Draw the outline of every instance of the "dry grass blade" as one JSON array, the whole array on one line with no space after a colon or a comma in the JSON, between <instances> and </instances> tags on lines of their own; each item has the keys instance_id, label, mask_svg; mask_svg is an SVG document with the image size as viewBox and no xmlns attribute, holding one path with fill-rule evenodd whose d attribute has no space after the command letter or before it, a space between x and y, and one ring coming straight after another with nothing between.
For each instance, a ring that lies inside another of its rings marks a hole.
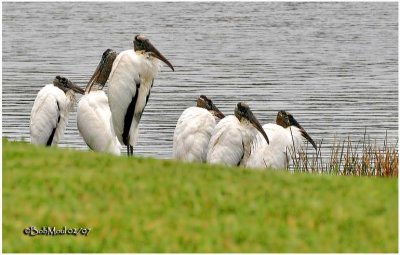
<instances>
[{"instance_id":1,"label":"dry grass blade","mask_svg":"<svg viewBox=\"0 0 400 255\"><path fill-rule=\"evenodd\" d=\"M318 145L316 151L308 150L308 146L298 151L292 148L287 149L288 166L288 170L298 172L303 172L324 173L336 175L371 176L398 177L398 153L397 142L393 145L389 144L386 135L384 140L383 147L379 147L376 142L372 143L367 139L366 130L363 139L357 142L352 141L349 136L345 141L337 141L336 136L330 149L330 155L323 157L321 152L322 144L322 140ZM324 158L328 162L323 162Z\"/></svg>"}]
</instances>

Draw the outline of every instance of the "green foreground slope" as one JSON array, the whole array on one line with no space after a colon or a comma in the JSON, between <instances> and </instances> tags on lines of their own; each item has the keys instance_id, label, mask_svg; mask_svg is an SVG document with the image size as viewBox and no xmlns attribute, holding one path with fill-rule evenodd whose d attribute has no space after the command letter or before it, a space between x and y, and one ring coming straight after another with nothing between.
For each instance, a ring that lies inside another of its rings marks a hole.
<instances>
[{"instance_id":1,"label":"green foreground slope","mask_svg":"<svg viewBox=\"0 0 400 255\"><path fill-rule=\"evenodd\" d=\"M357 177L323 176L272 171L254 171L237 168L220 167L201 164L185 164L172 161L140 158L115 157L97 153L38 147L19 142L9 142L3 138L3 252L398 252L398 194L397 179ZM25 236L22 231L29 226L53 226L57 229L68 228L91 228L89 235Z\"/></svg>"}]
</instances>

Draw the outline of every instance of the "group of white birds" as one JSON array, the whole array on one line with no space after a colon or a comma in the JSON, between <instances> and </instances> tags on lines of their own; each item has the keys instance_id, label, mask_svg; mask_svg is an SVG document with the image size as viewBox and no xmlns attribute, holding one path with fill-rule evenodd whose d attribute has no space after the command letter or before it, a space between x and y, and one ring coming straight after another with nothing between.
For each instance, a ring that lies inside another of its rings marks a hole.
<instances>
[{"instance_id":1,"label":"group of white birds","mask_svg":"<svg viewBox=\"0 0 400 255\"><path fill-rule=\"evenodd\" d=\"M144 35L136 35L133 44L133 49L125 50L118 54L111 49L107 49L103 54L99 64L84 90L71 81L64 77L56 76L52 84L47 85L39 91L32 108L30 124L31 143L51 146L57 145L63 135L67 124L69 113L72 109L75 102L75 92L83 95L80 99L77 106L77 124L79 132L90 149L96 151L120 155L122 145L127 146L127 152L128 156L133 154L133 148L138 138L138 126L145 107L148 101L153 83L161 67L161 61L165 63L174 71L174 67L150 42ZM303 143L303 138L307 139L316 150L316 144L290 113L283 111L279 112L276 119L276 124L261 125L246 103L240 101L235 108L234 115L226 116L205 96L201 95L197 100L197 106L186 109L179 118L174 132L173 143L173 159L189 162L202 162L259 168L267 167L276 168L287 168L287 153L290 148L299 149ZM108 95L101 89L108 84Z\"/></svg>"},{"instance_id":2,"label":"group of white birds","mask_svg":"<svg viewBox=\"0 0 400 255\"><path fill-rule=\"evenodd\" d=\"M252 112L247 104L243 102L239 102L234 111L234 115L226 116L214 105L212 101L202 94L197 100L197 106L186 109L179 118L175 129L173 143L173 158L188 162L205 162L213 164L221 164L235 166L242 166L252 168L267 168L286 169L288 160L288 153L295 153L300 150L304 139L308 140L316 150L317 145L291 114L285 111L279 111L276 118L276 125L275 123L262 126Z\"/></svg>"}]
</instances>

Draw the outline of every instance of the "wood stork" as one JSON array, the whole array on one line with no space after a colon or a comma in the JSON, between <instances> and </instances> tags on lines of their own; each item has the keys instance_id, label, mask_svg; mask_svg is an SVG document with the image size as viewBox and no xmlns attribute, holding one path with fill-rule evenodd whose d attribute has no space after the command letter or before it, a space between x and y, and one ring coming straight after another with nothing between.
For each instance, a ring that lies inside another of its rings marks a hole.
<instances>
[{"instance_id":1,"label":"wood stork","mask_svg":"<svg viewBox=\"0 0 400 255\"><path fill-rule=\"evenodd\" d=\"M120 148L121 146L115 134L111 120L111 113L108 102L108 98L102 89L106 83L111 71L112 65L118 53L108 48L103 54L100 62L93 75L89 81L85 90L85 94L79 101L77 109L77 126L80 133L89 148L94 151L105 152L117 155L120 155Z\"/></svg>"},{"instance_id":2,"label":"wood stork","mask_svg":"<svg viewBox=\"0 0 400 255\"><path fill-rule=\"evenodd\" d=\"M71 110L75 101L75 92L83 94L84 90L66 78L60 76L56 76L52 84L48 84L40 90L36 98L31 112L30 127L31 144L40 144L49 146L58 144L64 133L68 121L69 113Z\"/></svg>"},{"instance_id":3,"label":"wood stork","mask_svg":"<svg viewBox=\"0 0 400 255\"><path fill-rule=\"evenodd\" d=\"M174 133L173 146L173 158L188 162L206 162L207 151L207 147L211 137L212 132L219 120L225 117L218 108L214 105L212 101L202 94L197 100L197 106L186 108L178 120Z\"/></svg>"},{"instance_id":4,"label":"wood stork","mask_svg":"<svg viewBox=\"0 0 400 255\"><path fill-rule=\"evenodd\" d=\"M246 164L246 167L257 168L270 167L268 168L287 169L287 153L292 152L299 151L303 143L304 138L311 143L313 147L317 150L317 146L313 140L304 129L289 112L283 111L279 111L276 118L276 124L266 124L262 127L270 140L270 144L268 144L263 141L257 142ZM260 135L257 140L262 140Z\"/></svg>"},{"instance_id":5,"label":"wood stork","mask_svg":"<svg viewBox=\"0 0 400 255\"><path fill-rule=\"evenodd\" d=\"M246 162L251 152L252 147L258 132L259 131L265 139L268 144L269 142L268 136L265 133L260 124L246 103L240 102L235 109L235 115L227 116L218 123L214 129L208 146L207 161L208 163L217 164L223 164L235 166L244 165Z\"/></svg>"},{"instance_id":6,"label":"wood stork","mask_svg":"<svg viewBox=\"0 0 400 255\"><path fill-rule=\"evenodd\" d=\"M112 69L109 79L109 87L108 94L109 104L112 115L112 120L114 129L119 141L123 144L127 146L128 156L133 154L133 146L137 140L138 132L138 127L141 117L150 95L150 91L153 85L153 82L161 66L160 60L166 63L174 72L174 67L150 42L144 35L136 35L134 41L134 49L124 51L119 54L115 60Z\"/></svg>"}]
</instances>

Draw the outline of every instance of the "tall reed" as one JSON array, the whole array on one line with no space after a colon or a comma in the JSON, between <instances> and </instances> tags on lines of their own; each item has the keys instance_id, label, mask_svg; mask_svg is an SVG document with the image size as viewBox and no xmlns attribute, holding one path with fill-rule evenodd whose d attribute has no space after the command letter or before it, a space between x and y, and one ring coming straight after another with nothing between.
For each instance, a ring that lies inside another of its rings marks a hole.
<instances>
[{"instance_id":1,"label":"tall reed","mask_svg":"<svg viewBox=\"0 0 400 255\"><path fill-rule=\"evenodd\" d=\"M323 140L317 145L317 151L311 150L307 146L297 151L292 148L287 150L288 170L298 172L323 173L338 175L369 176L398 177L398 141L394 144L388 144L387 133L384 140L383 146L378 146L376 141L370 143L366 136L366 131L362 140L354 143L348 136L346 140L338 141L335 137L333 144L330 148L330 153L326 157L322 157L321 149L323 146Z\"/></svg>"}]
</instances>

